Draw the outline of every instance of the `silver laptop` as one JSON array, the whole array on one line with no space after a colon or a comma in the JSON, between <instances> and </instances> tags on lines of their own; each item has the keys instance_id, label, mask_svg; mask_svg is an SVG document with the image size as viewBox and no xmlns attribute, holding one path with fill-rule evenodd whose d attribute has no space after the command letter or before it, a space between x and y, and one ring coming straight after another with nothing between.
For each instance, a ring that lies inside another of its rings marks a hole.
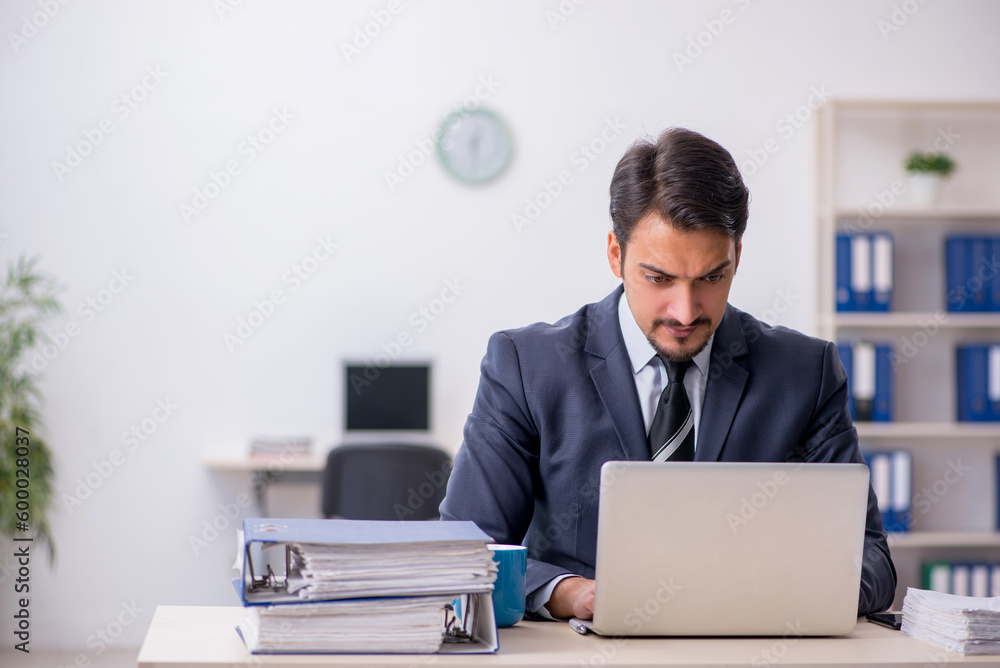
<instances>
[{"instance_id":1,"label":"silver laptop","mask_svg":"<svg viewBox=\"0 0 1000 668\"><path fill-rule=\"evenodd\" d=\"M594 619L588 627L605 636L801 636L849 634L856 625L870 473L863 464L828 464L607 462L601 469Z\"/></svg>"}]
</instances>

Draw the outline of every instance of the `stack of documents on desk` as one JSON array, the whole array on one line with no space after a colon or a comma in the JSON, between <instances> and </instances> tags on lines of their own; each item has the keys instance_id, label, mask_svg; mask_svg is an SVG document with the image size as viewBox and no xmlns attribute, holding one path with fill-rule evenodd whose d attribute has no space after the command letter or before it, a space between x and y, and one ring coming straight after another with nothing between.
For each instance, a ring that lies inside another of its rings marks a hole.
<instances>
[{"instance_id":1,"label":"stack of documents on desk","mask_svg":"<svg viewBox=\"0 0 1000 668\"><path fill-rule=\"evenodd\" d=\"M247 621L239 628L249 648L255 652L279 651L293 653L330 652L377 652L433 653L438 651L442 643L442 628L445 622L443 611L453 602L451 596L427 596L408 598L384 598L298 605L253 606L247 609Z\"/></svg>"},{"instance_id":2,"label":"stack of documents on desk","mask_svg":"<svg viewBox=\"0 0 1000 668\"><path fill-rule=\"evenodd\" d=\"M902 633L960 654L1000 654L1000 597L980 597L960 596L932 591L908 588L903 607Z\"/></svg>"},{"instance_id":3,"label":"stack of documents on desk","mask_svg":"<svg viewBox=\"0 0 1000 668\"><path fill-rule=\"evenodd\" d=\"M309 437L259 437L251 439L249 449L252 457L274 457L286 455L297 456L309 455L312 450L313 440Z\"/></svg>"},{"instance_id":4,"label":"stack of documents on desk","mask_svg":"<svg viewBox=\"0 0 1000 668\"><path fill-rule=\"evenodd\" d=\"M496 567L490 550L481 542L443 540L434 542L347 544L292 544L291 549L291 572L288 579L288 591L308 601L364 597L449 592L466 592L490 587L496 578ZM405 523L418 526L424 523ZM443 527L447 523L435 523Z\"/></svg>"},{"instance_id":5,"label":"stack of documents on desk","mask_svg":"<svg viewBox=\"0 0 1000 668\"><path fill-rule=\"evenodd\" d=\"M496 652L496 632L491 596L497 568L487 544L492 540L471 522L415 522L322 520L249 519L244 522L243 548L236 564L244 576L234 582L248 612L244 623L237 629L253 653L310 653L333 652L369 653Z\"/></svg>"}]
</instances>

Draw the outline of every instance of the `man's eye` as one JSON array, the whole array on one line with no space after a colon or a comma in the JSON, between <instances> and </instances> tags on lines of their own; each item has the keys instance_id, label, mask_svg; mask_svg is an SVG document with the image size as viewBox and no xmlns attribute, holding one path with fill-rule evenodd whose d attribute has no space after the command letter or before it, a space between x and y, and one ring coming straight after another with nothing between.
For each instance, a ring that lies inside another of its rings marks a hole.
<instances>
[{"instance_id":1,"label":"man's eye","mask_svg":"<svg viewBox=\"0 0 1000 668\"><path fill-rule=\"evenodd\" d=\"M716 283L724 278L724 273L717 274L705 277L705 280L710 283Z\"/></svg>"},{"instance_id":2,"label":"man's eye","mask_svg":"<svg viewBox=\"0 0 1000 668\"><path fill-rule=\"evenodd\" d=\"M646 280L652 283L657 285L661 284L666 281L665 277L657 275L646 275Z\"/></svg>"}]
</instances>

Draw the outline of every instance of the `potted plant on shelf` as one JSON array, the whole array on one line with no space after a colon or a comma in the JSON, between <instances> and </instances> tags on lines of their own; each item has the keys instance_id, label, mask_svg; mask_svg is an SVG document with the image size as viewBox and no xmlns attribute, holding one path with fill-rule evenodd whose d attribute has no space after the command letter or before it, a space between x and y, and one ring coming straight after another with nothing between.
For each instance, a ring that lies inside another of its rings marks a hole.
<instances>
[{"instance_id":1,"label":"potted plant on shelf","mask_svg":"<svg viewBox=\"0 0 1000 668\"><path fill-rule=\"evenodd\" d=\"M33 537L36 542L47 546L51 560L55 552L48 522L48 511L53 493L53 456L40 431L42 423L39 407L41 396L28 357L31 352L38 354L36 344L42 343L41 328L46 319L62 310L55 296L57 286L53 278L36 270L37 258L29 260L22 257L9 265L5 282L0 287L0 536L11 538Z\"/></svg>"},{"instance_id":2,"label":"potted plant on shelf","mask_svg":"<svg viewBox=\"0 0 1000 668\"><path fill-rule=\"evenodd\" d=\"M914 151L909 154L905 162L905 168L909 176L909 189L911 202L916 206L928 207L936 205L940 197L941 183L956 169L956 164L952 158L944 153Z\"/></svg>"}]
</instances>

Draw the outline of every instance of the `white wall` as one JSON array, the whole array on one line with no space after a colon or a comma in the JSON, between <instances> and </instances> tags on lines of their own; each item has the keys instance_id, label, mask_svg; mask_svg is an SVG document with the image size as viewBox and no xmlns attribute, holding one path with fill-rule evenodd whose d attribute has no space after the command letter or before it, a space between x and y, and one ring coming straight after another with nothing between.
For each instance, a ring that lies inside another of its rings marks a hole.
<instances>
[{"instance_id":1,"label":"white wall","mask_svg":"<svg viewBox=\"0 0 1000 668\"><path fill-rule=\"evenodd\" d=\"M235 546L229 533L195 555L188 540L249 486L241 476L208 474L198 460L207 451L240 452L254 434L311 434L324 449L341 433L341 359L372 359L403 331L414 337L402 358L435 362L434 440L454 449L473 398L487 337L495 329L557 318L605 295L616 283L604 261L608 183L614 165L632 138L677 124L702 131L729 148L742 165L772 137L778 150L746 175L753 197L743 257L731 302L777 323L812 331L815 283L812 208L814 130L810 123L789 134L777 125L819 90L839 98L1000 98L1000 4L984 1L928 2L588 2L551 28L559 2L404 1L389 25L348 63L340 46L389 2L246 2L220 17L222 1L70 3L46 21L38 0L16 0L0 5L0 91L0 261L35 252L64 285L65 313L50 325L54 334L74 322L80 332L42 370L48 437L58 456L57 491L68 496L117 449L124 460L81 504L53 509L59 560L53 568L37 553L31 565L32 647L80 647L90 659L98 655L97 631L113 631L125 604L142 609L115 643L137 646L157 605L230 605L237 602L228 580ZM503 116L516 138L516 158L503 178L482 188L459 185L430 159L391 193L383 176L484 80L497 82L484 104ZM287 299L245 344L230 352L222 337L275 288ZM533 224L518 233L510 218L564 168L575 180ZM204 212L185 223L177 209L232 159L242 170ZM295 291L281 276L326 236L340 248ZM114 127L75 170L59 179L52 166L106 118ZM251 163L239 150L242 141L268 124L275 108L295 117ZM450 279L465 287L459 298L422 332L409 315L437 297ZM167 399L178 408L134 451L120 437ZM626 128L584 172L577 171L574 152L597 138L610 119ZM165 74L161 80L125 118L115 100L142 83L149 67ZM89 315L77 305L100 296L117 270L134 278L98 313ZM278 490L276 502L288 513L315 514L316 494ZM1 636L9 639L14 583L0 572ZM700 37L708 45L694 61L679 68L674 58ZM11 568L13 547L1 542L0 566ZM883 36L894 11L902 27Z\"/></svg>"}]
</instances>

